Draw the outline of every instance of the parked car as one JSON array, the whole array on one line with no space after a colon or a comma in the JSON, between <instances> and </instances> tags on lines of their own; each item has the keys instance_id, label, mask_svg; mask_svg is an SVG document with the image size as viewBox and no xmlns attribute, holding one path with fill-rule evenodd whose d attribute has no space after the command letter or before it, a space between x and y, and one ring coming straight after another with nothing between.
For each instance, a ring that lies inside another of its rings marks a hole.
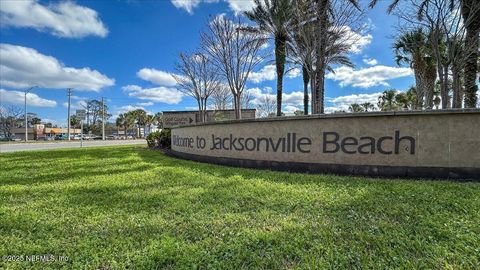
<instances>
[{"instance_id":1,"label":"parked car","mask_svg":"<svg viewBox=\"0 0 480 270\"><path fill-rule=\"evenodd\" d=\"M55 140L66 140L68 139L68 135L64 134L59 134L55 136Z\"/></svg>"},{"instance_id":2,"label":"parked car","mask_svg":"<svg viewBox=\"0 0 480 270\"><path fill-rule=\"evenodd\" d=\"M2 136L0 137L0 141L13 141L15 140L15 136L13 135L10 137Z\"/></svg>"},{"instance_id":3,"label":"parked car","mask_svg":"<svg viewBox=\"0 0 480 270\"><path fill-rule=\"evenodd\" d=\"M81 134L77 134L73 136L73 140L81 140L82 138Z\"/></svg>"},{"instance_id":4,"label":"parked car","mask_svg":"<svg viewBox=\"0 0 480 270\"><path fill-rule=\"evenodd\" d=\"M119 139L119 137L115 135L110 135L106 136L106 139L109 140L115 140Z\"/></svg>"}]
</instances>

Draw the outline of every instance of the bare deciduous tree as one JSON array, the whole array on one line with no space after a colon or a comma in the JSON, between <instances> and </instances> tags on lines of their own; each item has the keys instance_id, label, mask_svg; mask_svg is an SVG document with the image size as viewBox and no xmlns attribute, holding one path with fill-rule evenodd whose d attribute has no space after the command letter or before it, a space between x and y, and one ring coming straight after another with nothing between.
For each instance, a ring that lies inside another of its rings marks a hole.
<instances>
[{"instance_id":1,"label":"bare deciduous tree","mask_svg":"<svg viewBox=\"0 0 480 270\"><path fill-rule=\"evenodd\" d=\"M267 93L268 94L263 95L263 97L259 99L260 103L258 103L256 107L257 113L256 113L258 117L262 118L275 116L276 107L277 105L276 100L274 96Z\"/></svg>"},{"instance_id":2,"label":"bare deciduous tree","mask_svg":"<svg viewBox=\"0 0 480 270\"><path fill-rule=\"evenodd\" d=\"M201 122L206 122L206 113L207 103L210 96L220 89L220 85L218 71L208 55L200 53L189 54L181 53L179 57L180 59L176 66L176 70L180 75L173 75L178 84L178 89L183 93L196 99L198 105Z\"/></svg>"},{"instance_id":3,"label":"bare deciduous tree","mask_svg":"<svg viewBox=\"0 0 480 270\"><path fill-rule=\"evenodd\" d=\"M233 96L233 100L236 119L241 119L241 100L247 80L251 72L264 59L258 55L262 46L265 42L265 38L257 33L245 30L239 16L234 21L222 16L217 16L207 24L207 30L201 34L202 47L211 59L228 86Z\"/></svg>"},{"instance_id":4,"label":"bare deciduous tree","mask_svg":"<svg viewBox=\"0 0 480 270\"><path fill-rule=\"evenodd\" d=\"M13 135L12 130L13 128L20 127L23 120L23 109L20 107L16 106L12 106L6 107L0 106L0 131L2 135L8 138L9 138Z\"/></svg>"},{"instance_id":5,"label":"bare deciduous tree","mask_svg":"<svg viewBox=\"0 0 480 270\"><path fill-rule=\"evenodd\" d=\"M228 86L224 85L220 85L218 91L216 91L212 94L211 101L211 105L213 106L214 110L226 110L230 108L231 108L232 100L232 94Z\"/></svg>"}]
</instances>

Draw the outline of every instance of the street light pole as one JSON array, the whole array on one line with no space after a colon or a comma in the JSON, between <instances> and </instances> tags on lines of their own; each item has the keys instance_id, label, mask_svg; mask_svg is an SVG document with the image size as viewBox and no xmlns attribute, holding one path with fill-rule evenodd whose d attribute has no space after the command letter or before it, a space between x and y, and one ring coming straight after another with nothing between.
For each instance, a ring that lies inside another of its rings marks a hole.
<instances>
[{"instance_id":1,"label":"street light pole","mask_svg":"<svg viewBox=\"0 0 480 270\"><path fill-rule=\"evenodd\" d=\"M102 140L105 140L105 108L104 99L102 96Z\"/></svg>"},{"instance_id":2,"label":"street light pole","mask_svg":"<svg viewBox=\"0 0 480 270\"><path fill-rule=\"evenodd\" d=\"M68 101L68 105L67 128L68 139L70 142L70 114L71 100L72 88L67 88Z\"/></svg>"},{"instance_id":3,"label":"street light pole","mask_svg":"<svg viewBox=\"0 0 480 270\"><path fill-rule=\"evenodd\" d=\"M25 134L25 142L29 141L28 140L28 125L27 108L27 94L35 88L38 86L33 86L25 90L24 94L24 116Z\"/></svg>"}]
</instances>

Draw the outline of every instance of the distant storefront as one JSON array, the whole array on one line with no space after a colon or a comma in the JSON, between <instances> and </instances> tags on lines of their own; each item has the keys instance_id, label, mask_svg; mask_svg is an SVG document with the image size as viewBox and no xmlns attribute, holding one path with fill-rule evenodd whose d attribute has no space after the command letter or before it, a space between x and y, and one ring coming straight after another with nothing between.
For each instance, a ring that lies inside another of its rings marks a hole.
<instances>
[{"instance_id":1,"label":"distant storefront","mask_svg":"<svg viewBox=\"0 0 480 270\"><path fill-rule=\"evenodd\" d=\"M68 128L47 128L42 124L38 124L31 127L27 128L28 140L39 140L51 138L55 138L55 136L59 135L68 136ZM12 131L12 133L16 139L25 140L25 127L15 128ZM81 133L81 129L77 129L71 128L70 133L71 136Z\"/></svg>"}]
</instances>

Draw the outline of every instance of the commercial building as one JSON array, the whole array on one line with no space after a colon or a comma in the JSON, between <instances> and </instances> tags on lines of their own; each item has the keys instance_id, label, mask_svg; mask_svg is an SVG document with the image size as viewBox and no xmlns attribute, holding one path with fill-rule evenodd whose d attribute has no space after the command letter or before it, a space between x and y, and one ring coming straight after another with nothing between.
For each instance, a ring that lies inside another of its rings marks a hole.
<instances>
[{"instance_id":1,"label":"commercial building","mask_svg":"<svg viewBox=\"0 0 480 270\"><path fill-rule=\"evenodd\" d=\"M38 124L31 127L27 128L28 140L43 140L53 138L58 135L67 136L68 132L67 128L50 128L46 127L42 124ZM25 140L25 130L24 126L19 128L13 128L12 133L16 139ZM71 136L81 134L81 129L70 128L70 132Z\"/></svg>"}]
</instances>

